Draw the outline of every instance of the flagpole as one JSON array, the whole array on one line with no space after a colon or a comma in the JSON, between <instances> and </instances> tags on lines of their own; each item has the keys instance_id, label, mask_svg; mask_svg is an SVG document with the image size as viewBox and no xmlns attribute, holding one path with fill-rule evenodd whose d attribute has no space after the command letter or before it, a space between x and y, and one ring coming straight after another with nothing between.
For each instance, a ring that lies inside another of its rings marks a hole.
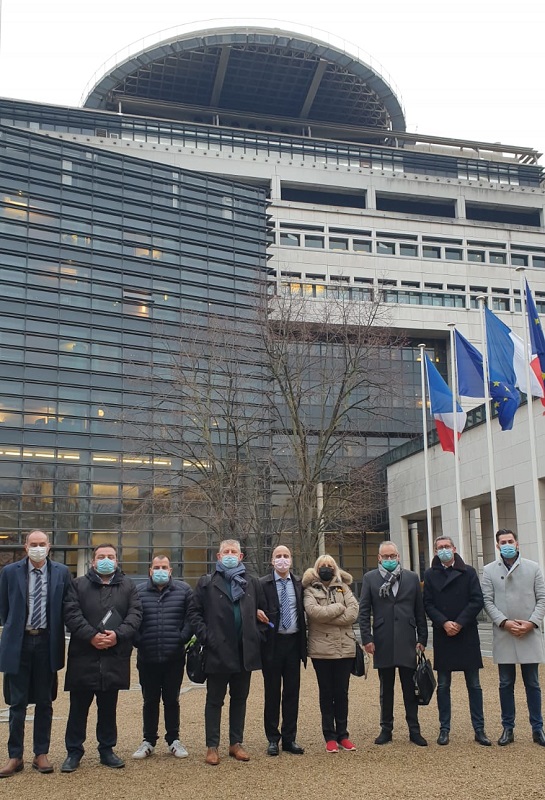
<instances>
[{"instance_id":1,"label":"flagpole","mask_svg":"<svg viewBox=\"0 0 545 800\"><path fill-rule=\"evenodd\" d=\"M454 429L454 449L456 502L458 523L458 552L461 558L464 559L464 537L463 510L461 494L459 453L458 416L457 406L458 402L458 386L456 364L455 337L454 338L455 323L449 323L450 335L451 368L452 382L453 411Z\"/></svg>"},{"instance_id":2,"label":"flagpole","mask_svg":"<svg viewBox=\"0 0 545 800\"><path fill-rule=\"evenodd\" d=\"M525 374L527 393L528 426L529 430L530 455L533 487L535 525L537 544L538 564L544 565L542 518L539 490L539 484L537 464L537 454L533 408L533 399L530 378L530 364L528 338L529 333L528 320L528 311L526 303L525 276L523 266L516 269L520 277L520 286L521 306L524 334L523 333L524 350Z\"/></svg>"},{"instance_id":3,"label":"flagpole","mask_svg":"<svg viewBox=\"0 0 545 800\"><path fill-rule=\"evenodd\" d=\"M433 525L431 505L431 494L430 489L428 436L426 408L426 390L425 367L425 351L426 345L422 343L418 345L420 351L421 373L422 416L424 451L424 463L425 481L426 503L427 524L428 532L428 553L429 563L431 564L434 553L433 538Z\"/></svg>"},{"instance_id":4,"label":"flagpole","mask_svg":"<svg viewBox=\"0 0 545 800\"><path fill-rule=\"evenodd\" d=\"M494 464L494 456L492 434L491 405L491 401L489 381L489 372L488 355L484 309L484 305L486 298L483 294L477 297L479 305L481 325L481 331L485 401L486 426L488 453L489 476L490 488L490 497L492 517L493 534L499 530L498 512Z\"/></svg>"}]
</instances>

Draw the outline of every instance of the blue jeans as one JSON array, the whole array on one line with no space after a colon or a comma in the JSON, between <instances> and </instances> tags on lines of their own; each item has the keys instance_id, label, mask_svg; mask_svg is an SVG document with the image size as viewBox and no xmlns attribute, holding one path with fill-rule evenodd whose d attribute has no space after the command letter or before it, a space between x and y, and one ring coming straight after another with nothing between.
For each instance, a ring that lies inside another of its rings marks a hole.
<instances>
[{"instance_id":1,"label":"blue jeans","mask_svg":"<svg viewBox=\"0 0 545 800\"><path fill-rule=\"evenodd\" d=\"M539 683L538 663L520 664L521 671L526 693L527 704L532 732L543 730L543 721L541 707L541 691ZM514 688L516 677L516 664L498 664L499 676L499 689L502 723L503 728L513 729L515 725L515 707Z\"/></svg>"},{"instance_id":2,"label":"blue jeans","mask_svg":"<svg viewBox=\"0 0 545 800\"><path fill-rule=\"evenodd\" d=\"M464 675L468 694L471 721L475 731L484 730L483 696L479 678L479 669L469 669L464 671ZM451 711L451 697L450 692L452 671L437 671L437 701L438 707L440 728L450 731Z\"/></svg>"}]
</instances>

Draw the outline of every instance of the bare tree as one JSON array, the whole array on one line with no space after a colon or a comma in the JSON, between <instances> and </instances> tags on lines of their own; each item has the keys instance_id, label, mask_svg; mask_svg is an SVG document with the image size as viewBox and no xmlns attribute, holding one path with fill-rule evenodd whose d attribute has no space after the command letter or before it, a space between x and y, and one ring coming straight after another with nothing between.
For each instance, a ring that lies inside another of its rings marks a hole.
<instances>
[{"instance_id":1,"label":"bare tree","mask_svg":"<svg viewBox=\"0 0 545 800\"><path fill-rule=\"evenodd\" d=\"M324 546L326 533L329 541L349 531L362 532L362 527L383 499L377 474L373 467L364 464L364 443L367 435L380 428L380 420L389 416L388 398L391 393L393 373L389 355L396 342L389 329L384 306L379 298L362 302L348 300L341 297L319 301L289 292L275 298L264 329L267 367L270 371L270 405L274 420L274 467L281 483L287 489L293 524L292 539L296 544L298 559L303 566L309 565Z\"/></svg>"}]
</instances>

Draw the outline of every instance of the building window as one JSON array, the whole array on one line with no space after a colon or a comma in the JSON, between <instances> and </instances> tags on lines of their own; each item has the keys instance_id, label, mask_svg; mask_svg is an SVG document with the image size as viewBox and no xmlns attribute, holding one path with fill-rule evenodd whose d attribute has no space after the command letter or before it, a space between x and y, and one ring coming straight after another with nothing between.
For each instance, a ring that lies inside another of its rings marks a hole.
<instances>
[{"instance_id":1,"label":"building window","mask_svg":"<svg viewBox=\"0 0 545 800\"><path fill-rule=\"evenodd\" d=\"M528 256L524 255L516 254L511 254L511 262L513 266L528 266Z\"/></svg>"},{"instance_id":2,"label":"building window","mask_svg":"<svg viewBox=\"0 0 545 800\"><path fill-rule=\"evenodd\" d=\"M324 248L324 236L319 236L305 235L304 239L305 241L305 247L309 248L322 249Z\"/></svg>"},{"instance_id":3,"label":"building window","mask_svg":"<svg viewBox=\"0 0 545 800\"><path fill-rule=\"evenodd\" d=\"M399 253L401 256L414 257L418 257L418 246L416 245L404 243L399 243Z\"/></svg>"},{"instance_id":4,"label":"building window","mask_svg":"<svg viewBox=\"0 0 545 800\"><path fill-rule=\"evenodd\" d=\"M485 260L485 252L483 251L472 250L468 250L468 261L472 262L476 262L483 263Z\"/></svg>"},{"instance_id":5,"label":"building window","mask_svg":"<svg viewBox=\"0 0 545 800\"><path fill-rule=\"evenodd\" d=\"M380 254L395 255L395 243L383 242L379 241L377 244L377 253Z\"/></svg>"},{"instance_id":6,"label":"building window","mask_svg":"<svg viewBox=\"0 0 545 800\"><path fill-rule=\"evenodd\" d=\"M355 239L353 241L353 250L356 252L361 252L372 253L372 241L359 240Z\"/></svg>"},{"instance_id":7,"label":"building window","mask_svg":"<svg viewBox=\"0 0 545 800\"><path fill-rule=\"evenodd\" d=\"M300 246L300 235L291 233L283 232L283 230L280 234L280 244L285 246L289 246L296 247Z\"/></svg>"},{"instance_id":8,"label":"building window","mask_svg":"<svg viewBox=\"0 0 545 800\"><path fill-rule=\"evenodd\" d=\"M333 250L341 250L345 251L348 250L348 239L342 238L337 238L329 237L329 248Z\"/></svg>"},{"instance_id":9,"label":"building window","mask_svg":"<svg viewBox=\"0 0 545 800\"><path fill-rule=\"evenodd\" d=\"M423 257L431 259L440 259L441 255L441 247L428 246L424 245L423 248Z\"/></svg>"},{"instance_id":10,"label":"building window","mask_svg":"<svg viewBox=\"0 0 545 800\"><path fill-rule=\"evenodd\" d=\"M545 268L545 257L543 256L533 256L532 260L532 264L534 268Z\"/></svg>"},{"instance_id":11,"label":"building window","mask_svg":"<svg viewBox=\"0 0 545 800\"><path fill-rule=\"evenodd\" d=\"M449 260L462 261L463 252L461 249L455 248L445 248L445 258Z\"/></svg>"},{"instance_id":12,"label":"building window","mask_svg":"<svg viewBox=\"0 0 545 800\"><path fill-rule=\"evenodd\" d=\"M501 264L505 265L507 262L506 254L497 252L490 252L489 257L490 263L495 264Z\"/></svg>"}]
</instances>

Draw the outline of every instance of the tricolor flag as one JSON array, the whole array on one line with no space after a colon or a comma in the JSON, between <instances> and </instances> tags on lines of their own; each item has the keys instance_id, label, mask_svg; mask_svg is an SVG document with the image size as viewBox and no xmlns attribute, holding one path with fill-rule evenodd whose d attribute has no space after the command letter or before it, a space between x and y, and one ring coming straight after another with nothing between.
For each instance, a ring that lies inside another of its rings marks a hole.
<instances>
[{"instance_id":1,"label":"tricolor flag","mask_svg":"<svg viewBox=\"0 0 545 800\"><path fill-rule=\"evenodd\" d=\"M531 367L540 383L543 392L542 399L542 404L545 405L545 338L534 300L527 281L526 282L526 308L527 312L532 356Z\"/></svg>"},{"instance_id":2,"label":"tricolor flag","mask_svg":"<svg viewBox=\"0 0 545 800\"><path fill-rule=\"evenodd\" d=\"M511 330L495 315L485 306L485 316L489 374L490 394L499 419L502 430L510 430L513 424L514 416L520 402L520 395L516 388L517 382L517 372L515 368L515 342Z\"/></svg>"},{"instance_id":3,"label":"tricolor flag","mask_svg":"<svg viewBox=\"0 0 545 800\"><path fill-rule=\"evenodd\" d=\"M434 418L438 435L442 449L447 452L454 452L454 436L455 424L459 440L466 422L466 414L457 402L456 424L453 412L453 396L448 386L428 356L426 354L425 358L431 414Z\"/></svg>"}]
</instances>

